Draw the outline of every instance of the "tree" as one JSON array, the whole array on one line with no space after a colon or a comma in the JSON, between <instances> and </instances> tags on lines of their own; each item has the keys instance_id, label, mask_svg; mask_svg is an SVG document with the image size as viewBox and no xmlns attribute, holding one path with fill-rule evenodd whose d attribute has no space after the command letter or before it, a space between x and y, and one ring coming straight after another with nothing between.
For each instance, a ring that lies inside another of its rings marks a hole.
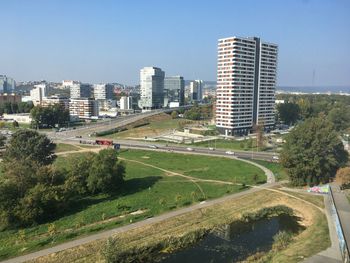
<instances>
[{"instance_id":1,"label":"tree","mask_svg":"<svg viewBox=\"0 0 350 263\"><path fill-rule=\"evenodd\" d=\"M87 193L88 193L87 181L89 176L90 170L91 165L96 155L95 153L91 153L87 154L82 157L76 157L71 159L69 163L70 169L66 172L67 174L66 182L65 183L67 191L74 195L83 195Z\"/></svg>"},{"instance_id":2,"label":"tree","mask_svg":"<svg viewBox=\"0 0 350 263\"><path fill-rule=\"evenodd\" d=\"M13 128L18 128L19 127L19 123L18 122L14 120L12 123Z\"/></svg>"},{"instance_id":3,"label":"tree","mask_svg":"<svg viewBox=\"0 0 350 263\"><path fill-rule=\"evenodd\" d=\"M341 187L342 188L350 187L350 167L343 167L345 168L341 168L337 171L335 180Z\"/></svg>"},{"instance_id":4,"label":"tree","mask_svg":"<svg viewBox=\"0 0 350 263\"><path fill-rule=\"evenodd\" d=\"M263 124L253 125L253 130L256 134L256 138L257 144L256 142L258 149L260 149L261 150L264 146L264 126Z\"/></svg>"},{"instance_id":5,"label":"tree","mask_svg":"<svg viewBox=\"0 0 350 263\"><path fill-rule=\"evenodd\" d=\"M40 164L44 165L51 164L55 160L56 156L54 153L54 150L56 146L46 135L39 134L38 132L30 130L19 130L15 133L14 133L9 143L4 155L4 160L10 162L10 161L27 160L31 160Z\"/></svg>"},{"instance_id":6,"label":"tree","mask_svg":"<svg viewBox=\"0 0 350 263\"><path fill-rule=\"evenodd\" d=\"M98 193L102 192L106 193L112 193L118 189L124 181L125 168L124 163L118 162L117 153L114 149L104 149L99 152L94 158L92 162L89 174L87 181L87 186L89 190L93 193Z\"/></svg>"},{"instance_id":7,"label":"tree","mask_svg":"<svg viewBox=\"0 0 350 263\"><path fill-rule=\"evenodd\" d=\"M328 182L330 178L334 177L338 168L345 164L348 158L348 154L344 149L343 145L332 125L329 121L323 118L309 118L303 123L297 126L286 138L286 142L283 147L280 158L282 164L286 170L293 185L313 185Z\"/></svg>"},{"instance_id":8,"label":"tree","mask_svg":"<svg viewBox=\"0 0 350 263\"><path fill-rule=\"evenodd\" d=\"M284 124L291 125L295 123L299 119L300 115L300 109L297 103L291 103L287 102L287 103L278 104L277 109L279 118Z\"/></svg>"},{"instance_id":9,"label":"tree","mask_svg":"<svg viewBox=\"0 0 350 263\"><path fill-rule=\"evenodd\" d=\"M176 119L178 115L177 111L172 111L171 115L172 119Z\"/></svg>"},{"instance_id":10,"label":"tree","mask_svg":"<svg viewBox=\"0 0 350 263\"><path fill-rule=\"evenodd\" d=\"M47 107L35 106L37 107L32 108L30 112L32 119L32 126L36 128L49 127L55 127L56 125L60 126L65 125L69 122L69 111L65 109L60 105L58 104L54 104L56 105L51 105Z\"/></svg>"},{"instance_id":11,"label":"tree","mask_svg":"<svg viewBox=\"0 0 350 263\"><path fill-rule=\"evenodd\" d=\"M0 135L0 147L3 147L5 144L6 140L6 136L5 136L1 134Z\"/></svg>"},{"instance_id":12,"label":"tree","mask_svg":"<svg viewBox=\"0 0 350 263\"><path fill-rule=\"evenodd\" d=\"M341 105L339 106L334 108L330 110L327 116L328 120L332 122L334 126L337 131L343 131L349 127L350 125L350 108L347 106Z\"/></svg>"}]
</instances>

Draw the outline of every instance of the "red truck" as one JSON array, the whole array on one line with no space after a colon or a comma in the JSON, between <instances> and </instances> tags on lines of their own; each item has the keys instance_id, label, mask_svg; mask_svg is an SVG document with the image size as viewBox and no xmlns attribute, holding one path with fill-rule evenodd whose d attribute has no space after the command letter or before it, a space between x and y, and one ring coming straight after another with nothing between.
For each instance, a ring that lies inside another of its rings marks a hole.
<instances>
[{"instance_id":1,"label":"red truck","mask_svg":"<svg viewBox=\"0 0 350 263\"><path fill-rule=\"evenodd\" d=\"M113 140L103 139L96 139L96 144L101 145L112 146L113 144Z\"/></svg>"}]
</instances>

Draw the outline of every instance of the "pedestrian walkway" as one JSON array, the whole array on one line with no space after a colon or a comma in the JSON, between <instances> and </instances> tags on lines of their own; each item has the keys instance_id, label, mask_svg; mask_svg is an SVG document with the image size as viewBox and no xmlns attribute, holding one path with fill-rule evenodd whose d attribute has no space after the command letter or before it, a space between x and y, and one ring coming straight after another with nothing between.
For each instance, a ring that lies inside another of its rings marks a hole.
<instances>
[{"instance_id":1,"label":"pedestrian walkway","mask_svg":"<svg viewBox=\"0 0 350 263\"><path fill-rule=\"evenodd\" d=\"M342 244L344 248L343 251L347 250L347 252L349 252L350 242L350 204L344 192L340 190L339 186L337 184L333 183L332 185L331 183L331 188L333 196L334 203L338 214L342 231L343 235L344 235L345 243Z\"/></svg>"},{"instance_id":2,"label":"pedestrian walkway","mask_svg":"<svg viewBox=\"0 0 350 263\"><path fill-rule=\"evenodd\" d=\"M339 247L339 243L335 225L332 216L332 212L330 196L326 195L324 198L325 208L328 225L330 238L331 242L331 246L325 250L305 260L304 259L304 263L340 263L343 261L342 260Z\"/></svg>"}]
</instances>

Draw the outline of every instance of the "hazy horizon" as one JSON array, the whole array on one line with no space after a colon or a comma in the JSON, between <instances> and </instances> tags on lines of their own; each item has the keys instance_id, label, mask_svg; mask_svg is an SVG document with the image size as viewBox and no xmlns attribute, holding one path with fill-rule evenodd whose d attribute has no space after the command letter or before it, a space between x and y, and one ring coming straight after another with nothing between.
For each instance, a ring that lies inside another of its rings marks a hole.
<instances>
[{"instance_id":1,"label":"hazy horizon","mask_svg":"<svg viewBox=\"0 0 350 263\"><path fill-rule=\"evenodd\" d=\"M278 86L308 86L312 87L327 86L350 86L350 32L350 1L340 0L260 1L231 1L225 0L212 2L196 1L187 2L183 0L174 2L155 0L145 2L134 0L126 2L106 1L100 2L96 1L38 0L26 1L22 0L1 1L2 21L0 28L5 40L1 42L2 57L0 64L0 74L6 74L17 81L46 80L59 82L65 79L79 80L92 83L109 82L117 82L129 85L139 84L139 70L145 66L156 66L161 68L169 75L182 75L186 79L216 80L217 39L235 35L244 37L259 36L264 41L279 44L278 79Z\"/></svg>"}]
</instances>

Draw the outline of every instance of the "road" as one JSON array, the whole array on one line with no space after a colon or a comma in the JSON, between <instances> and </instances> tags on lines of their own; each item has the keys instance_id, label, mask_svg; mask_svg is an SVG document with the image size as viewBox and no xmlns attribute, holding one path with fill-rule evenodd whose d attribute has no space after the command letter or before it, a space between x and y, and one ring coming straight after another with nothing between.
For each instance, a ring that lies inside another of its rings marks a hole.
<instances>
[{"instance_id":1,"label":"road","mask_svg":"<svg viewBox=\"0 0 350 263\"><path fill-rule=\"evenodd\" d=\"M234 156L239 158L250 159L256 159L269 161L273 161L274 156L278 156L278 153L247 151L235 150L233 154L228 154L226 149L218 149L218 148L211 150L209 148L201 147L197 147L182 145L168 145L151 142L140 141L134 140L114 140L113 142L121 145L121 148L127 148L144 149L148 150L150 149L162 151L168 151L192 153L200 153L213 155L218 156ZM92 143L96 140L94 138L82 136L81 138L77 138L73 136L60 135L64 133L64 132L58 133L49 136L54 142L58 143L62 142L63 143L77 144L80 145L80 141L83 141Z\"/></svg>"}]
</instances>

